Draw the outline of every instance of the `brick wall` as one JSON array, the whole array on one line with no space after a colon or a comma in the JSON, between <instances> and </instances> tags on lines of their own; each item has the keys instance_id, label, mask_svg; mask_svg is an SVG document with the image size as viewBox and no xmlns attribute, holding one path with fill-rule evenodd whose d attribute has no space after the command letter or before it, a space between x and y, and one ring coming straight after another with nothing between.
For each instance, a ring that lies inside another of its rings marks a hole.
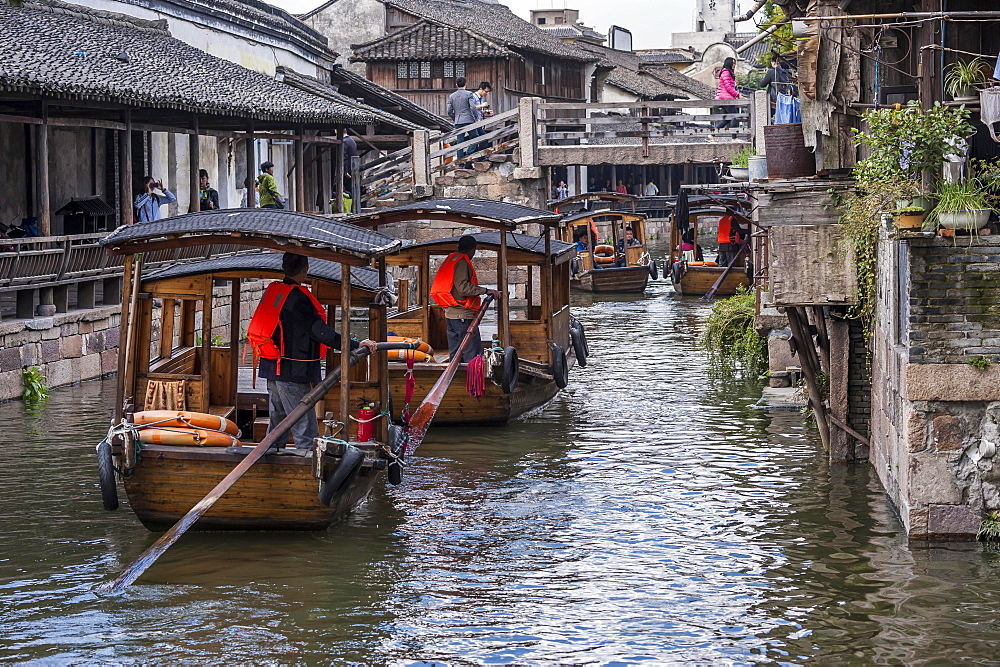
<instances>
[{"instance_id":1,"label":"brick wall","mask_svg":"<svg viewBox=\"0 0 1000 667\"><path fill-rule=\"evenodd\" d=\"M862 326L860 320L849 320L849 332L851 349L848 364L848 423L861 434L867 436L869 432L871 416L871 396L872 392L869 357ZM857 451L857 458L867 458L866 452Z\"/></svg>"},{"instance_id":2,"label":"brick wall","mask_svg":"<svg viewBox=\"0 0 1000 667\"><path fill-rule=\"evenodd\" d=\"M977 356L984 356L1000 362L1000 238L989 236L910 241L909 340L909 359L911 363L964 363Z\"/></svg>"}]
</instances>

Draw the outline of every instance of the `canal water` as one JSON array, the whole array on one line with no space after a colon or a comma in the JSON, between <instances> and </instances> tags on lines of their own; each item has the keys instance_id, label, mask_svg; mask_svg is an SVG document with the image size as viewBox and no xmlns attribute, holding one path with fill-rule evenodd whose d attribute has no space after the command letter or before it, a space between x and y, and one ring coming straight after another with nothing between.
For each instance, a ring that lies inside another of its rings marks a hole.
<instances>
[{"instance_id":1,"label":"canal water","mask_svg":"<svg viewBox=\"0 0 1000 667\"><path fill-rule=\"evenodd\" d=\"M508 428L433 430L400 488L380 488L347 521L322 534L188 534L122 597L100 598L92 589L118 572L154 539L125 508L110 514L101 509L93 449L106 427L114 385L106 380L54 391L44 411L30 415L19 401L0 405L0 663L40 660L62 663L177 661L352 662L370 664L627 664L690 661L737 663L987 661L996 659L995 641L1000 635L1000 556L977 545L909 547L868 465L828 466L815 433L797 411L764 412L755 407L761 385L713 372L696 341L709 307L677 297L660 281L643 299L577 298L576 311L590 332L591 364L572 372L570 387L540 414Z\"/></svg>"}]
</instances>

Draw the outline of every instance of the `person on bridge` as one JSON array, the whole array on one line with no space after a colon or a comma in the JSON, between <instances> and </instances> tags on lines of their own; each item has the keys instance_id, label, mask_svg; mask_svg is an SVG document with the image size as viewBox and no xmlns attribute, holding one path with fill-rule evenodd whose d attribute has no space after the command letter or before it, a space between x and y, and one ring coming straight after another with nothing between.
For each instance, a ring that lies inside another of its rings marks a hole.
<instances>
[{"instance_id":1,"label":"person on bridge","mask_svg":"<svg viewBox=\"0 0 1000 667\"><path fill-rule=\"evenodd\" d=\"M468 125L475 123L477 118L476 97L474 93L466 89L467 79L461 76L456 78L457 90L448 97L446 112L452 120L456 131ZM456 144L462 144L467 140L475 138L478 134L461 132L457 135ZM472 153L471 149L464 148L457 151L457 158L460 162L467 154Z\"/></svg>"},{"instance_id":2,"label":"person on bridge","mask_svg":"<svg viewBox=\"0 0 1000 667\"><path fill-rule=\"evenodd\" d=\"M723 66L718 73L719 82L715 99L718 100L725 100L740 99L741 97L736 85L735 74L735 66L736 62L734 58L728 57L723 61ZM739 122L732 119L718 121L716 125L716 129L723 129L735 127ZM732 106L723 106L720 113L727 114L737 113L738 107Z\"/></svg>"},{"instance_id":3,"label":"person on bridge","mask_svg":"<svg viewBox=\"0 0 1000 667\"><path fill-rule=\"evenodd\" d=\"M458 242L457 250L446 257L434 278L431 288L430 294L434 301L445 308L450 358L454 358L471 323L478 313L481 304L480 295L489 294L498 300L502 298L500 291L487 289L479 285L475 269L472 262L478 245L473 235L463 235ZM484 352L478 326L473 332L473 341L463 351L462 360L467 363Z\"/></svg>"},{"instance_id":4,"label":"person on bridge","mask_svg":"<svg viewBox=\"0 0 1000 667\"><path fill-rule=\"evenodd\" d=\"M659 189L657 185L653 181L649 181L646 185L644 191L644 196L657 196L659 193Z\"/></svg>"},{"instance_id":5,"label":"person on bridge","mask_svg":"<svg viewBox=\"0 0 1000 667\"><path fill-rule=\"evenodd\" d=\"M309 265L306 256L285 253L282 259L284 278L269 285L248 326L247 338L255 357L260 359L259 376L266 379L269 399L269 433L276 428L321 378L321 363L328 347L340 349L342 336L327 324L324 308L303 283L307 277ZM296 450L311 450L314 438L320 437L315 414L307 413L291 430ZM360 341L350 340L351 350L364 346L374 355L377 345L371 340Z\"/></svg>"}]
</instances>

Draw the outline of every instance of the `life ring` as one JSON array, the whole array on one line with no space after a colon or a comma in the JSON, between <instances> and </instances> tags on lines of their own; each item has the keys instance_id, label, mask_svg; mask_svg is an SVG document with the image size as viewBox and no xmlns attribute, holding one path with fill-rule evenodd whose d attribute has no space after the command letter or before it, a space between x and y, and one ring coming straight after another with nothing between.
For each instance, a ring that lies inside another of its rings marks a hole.
<instances>
[{"instance_id":1,"label":"life ring","mask_svg":"<svg viewBox=\"0 0 1000 667\"><path fill-rule=\"evenodd\" d=\"M615 250L613 246L609 245L598 245L594 247L593 258L596 264L613 264L616 260Z\"/></svg>"},{"instance_id":2,"label":"life ring","mask_svg":"<svg viewBox=\"0 0 1000 667\"><path fill-rule=\"evenodd\" d=\"M328 474L319 490L319 500L326 506L331 506L339 500L348 490L360 470L365 457L364 452L350 445L346 445L345 450L340 462L332 472Z\"/></svg>"},{"instance_id":3,"label":"life ring","mask_svg":"<svg viewBox=\"0 0 1000 667\"><path fill-rule=\"evenodd\" d=\"M509 346L504 350L503 365L503 374L500 385L502 390L505 394L511 394L516 388L519 378L519 357L516 350L513 346Z\"/></svg>"},{"instance_id":4,"label":"life ring","mask_svg":"<svg viewBox=\"0 0 1000 667\"><path fill-rule=\"evenodd\" d=\"M117 492L117 487L111 449L111 445L108 440L104 440L97 446L97 452L99 479L103 505L105 510L113 511L119 508L119 502Z\"/></svg>"},{"instance_id":5,"label":"life ring","mask_svg":"<svg viewBox=\"0 0 1000 667\"><path fill-rule=\"evenodd\" d=\"M240 430L235 423L223 417L205 413L186 411L152 410L134 413L133 422L137 425L153 425L164 428L187 428L204 429L222 432L236 437L240 436Z\"/></svg>"},{"instance_id":6,"label":"life ring","mask_svg":"<svg viewBox=\"0 0 1000 667\"><path fill-rule=\"evenodd\" d=\"M435 363L436 359L432 355L419 350L414 350L399 349L395 350L388 350L388 361L405 361L411 358L418 363Z\"/></svg>"},{"instance_id":7,"label":"life ring","mask_svg":"<svg viewBox=\"0 0 1000 667\"><path fill-rule=\"evenodd\" d=\"M401 460L405 444L403 427L392 423L389 427L388 440L389 451L398 458L389 460L387 468L387 477L390 484L395 485L399 485L402 481L403 466Z\"/></svg>"},{"instance_id":8,"label":"life ring","mask_svg":"<svg viewBox=\"0 0 1000 667\"><path fill-rule=\"evenodd\" d=\"M556 386L560 389L565 388L568 384L568 364L566 352L561 346L555 345L552 350L552 357L553 361L550 369L554 378Z\"/></svg>"},{"instance_id":9,"label":"life ring","mask_svg":"<svg viewBox=\"0 0 1000 667\"><path fill-rule=\"evenodd\" d=\"M657 265L656 265L655 261L650 260L648 265L649 269L649 273L652 280L657 280L659 276L658 271Z\"/></svg>"},{"instance_id":10,"label":"life ring","mask_svg":"<svg viewBox=\"0 0 1000 667\"><path fill-rule=\"evenodd\" d=\"M415 349L433 357L435 351L427 342L419 339L396 336L387 336L387 342L403 342L413 344L418 344Z\"/></svg>"},{"instance_id":11,"label":"life ring","mask_svg":"<svg viewBox=\"0 0 1000 667\"><path fill-rule=\"evenodd\" d=\"M148 444L186 446L201 446L222 447L239 446L239 440L230 434L211 430L188 428L163 428L151 427L138 430L138 435L141 442Z\"/></svg>"},{"instance_id":12,"label":"life ring","mask_svg":"<svg viewBox=\"0 0 1000 667\"><path fill-rule=\"evenodd\" d=\"M570 338L578 364L582 367L586 367L587 363L587 355L585 334L581 325L577 328L571 324L569 330Z\"/></svg>"}]
</instances>

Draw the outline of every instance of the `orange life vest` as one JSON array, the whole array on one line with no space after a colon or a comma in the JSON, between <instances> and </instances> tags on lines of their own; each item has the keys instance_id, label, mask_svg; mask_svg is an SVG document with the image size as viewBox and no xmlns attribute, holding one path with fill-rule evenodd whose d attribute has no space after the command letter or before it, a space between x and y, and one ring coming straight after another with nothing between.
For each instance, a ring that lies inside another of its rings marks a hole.
<instances>
[{"instance_id":1,"label":"orange life vest","mask_svg":"<svg viewBox=\"0 0 1000 667\"><path fill-rule=\"evenodd\" d=\"M719 243L726 243L739 242L740 236L738 232L732 227L733 217L728 215L722 217L719 222L718 229L717 239Z\"/></svg>"},{"instance_id":2,"label":"orange life vest","mask_svg":"<svg viewBox=\"0 0 1000 667\"><path fill-rule=\"evenodd\" d=\"M299 289L309 298L318 316L325 322L326 318L325 310L312 293L304 285L274 282L269 285L255 311L247 329L247 339L254 356L254 368L258 358L277 360L277 372L280 373L280 359L285 358L284 349L284 336L280 319L280 313L293 289ZM318 361L325 358L328 349L326 345L320 344L319 357L315 359L293 359L297 361ZM276 330L280 332L279 337L279 345L275 344L273 337Z\"/></svg>"},{"instance_id":3,"label":"orange life vest","mask_svg":"<svg viewBox=\"0 0 1000 667\"><path fill-rule=\"evenodd\" d=\"M480 296L476 296L458 301L452 293L454 285L454 275L457 264L463 260L468 263L471 275L472 284L478 284L476 271L468 255L462 252L454 252L447 256L437 273L432 284L430 294L435 302L444 307L461 306L473 310L479 310L481 302Z\"/></svg>"}]
</instances>

